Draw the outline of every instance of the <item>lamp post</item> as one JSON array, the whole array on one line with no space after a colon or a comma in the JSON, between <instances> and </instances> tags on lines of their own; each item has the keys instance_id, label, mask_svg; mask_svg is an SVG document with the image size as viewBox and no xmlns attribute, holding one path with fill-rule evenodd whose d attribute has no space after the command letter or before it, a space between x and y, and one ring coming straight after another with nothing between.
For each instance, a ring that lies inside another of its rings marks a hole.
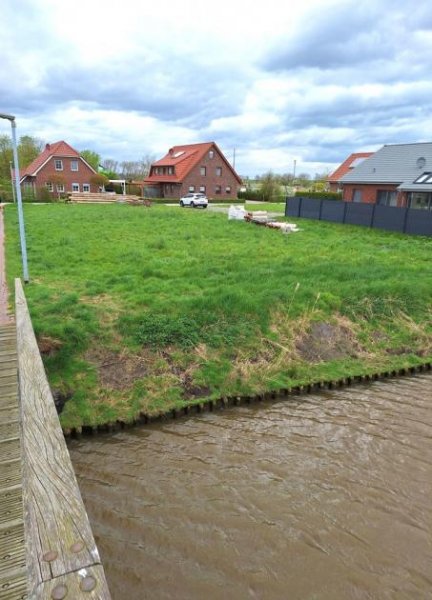
<instances>
[{"instance_id":1,"label":"lamp post","mask_svg":"<svg viewBox=\"0 0 432 600\"><path fill-rule=\"evenodd\" d=\"M13 200L14 204L16 201L14 185L14 177L13 172L12 161L10 161L10 169L11 183Z\"/></svg>"},{"instance_id":2,"label":"lamp post","mask_svg":"<svg viewBox=\"0 0 432 600\"><path fill-rule=\"evenodd\" d=\"M20 178L18 158L16 138L16 129L15 116L7 114L0 113L0 118L3 119L9 120L11 124L12 134L13 157L14 161L15 177L15 183L16 197L18 209L20 239L22 259L23 269L23 276L25 283L29 283L29 278L27 260L26 238L25 237L24 219L22 207L22 201L20 183Z\"/></svg>"}]
</instances>

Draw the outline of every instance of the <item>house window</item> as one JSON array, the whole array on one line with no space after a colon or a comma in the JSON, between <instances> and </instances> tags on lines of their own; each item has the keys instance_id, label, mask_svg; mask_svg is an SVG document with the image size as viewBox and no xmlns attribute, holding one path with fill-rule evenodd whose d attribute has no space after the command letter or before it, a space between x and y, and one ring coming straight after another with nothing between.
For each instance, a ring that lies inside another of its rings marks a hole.
<instances>
[{"instance_id":1,"label":"house window","mask_svg":"<svg viewBox=\"0 0 432 600\"><path fill-rule=\"evenodd\" d=\"M90 184L83 184L83 192L88 192L86 193L90 192Z\"/></svg>"},{"instance_id":2,"label":"house window","mask_svg":"<svg viewBox=\"0 0 432 600\"><path fill-rule=\"evenodd\" d=\"M71 160L71 171L73 171L77 172L78 170L78 160Z\"/></svg>"},{"instance_id":3,"label":"house window","mask_svg":"<svg viewBox=\"0 0 432 600\"><path fill-rule=\"evenodd\" d=\"M218 186L215 186L215 194L221 194L222 189L220 185L216 185Z\"/></svg>"},{"instance_id":4,"label":"house window","mask_svg":"<svg viewBox=\"0 0 432 600\"><path fill-rule=\"evenodd\" d=\"M55 170L58 171L62 171L63 169L63 165L62 160L56 159L55 162Z\"/></svg>"},{"instance_id":5,"label":"house window","mask_svg":"<svg viewBox=\"0 0 432 600\"><path fill-rule=\"evenodd\" d=\"M225 191L228 195L229 194L231 193L231 186L226 186Z\"/></svg>"},{"instance_id":6,"label":"house window","mask_svg":"<svg viewBox=\"0 0 432 600\"><path fill-rule=\"evenodd\" d=\"M214 152L215 151L211 150L209 152L209 157L211 160L214 156Z\"/></svg>"},{"instance_id":7,"label":"house window","mask_svg":"<svg viewBox=\"0 0 432 600\"><path fill-rule=\"evenodd\" d=\"M376 199L377 204L381 205L390 206L397 206L397 191L379 190L377 192L377 201Z\"/></svg>"},{"instance_id":8,"label":"house window","mask_svg":"<svg viewBox=\"0 0 432 600\"><path fill-rule=\"evenodd\" d=\"M62 194L65 190L64 184L57 184L56 187L57 192L62 192Z\"/></svg>"},{"instance_id":9,"label":"house window","mask_svg":"<svg viewBox=\"0 0 432 600\"><path fill-rule=\"evenodd\" d=\"M352 200L353 202L360 203L362 202L362 190L360 189L354 189L353 191Z\"/></svg>"},{"instance_id":10,"label":"house window","mask_svg":"<svg viewBox=\"0 0 432 600\"><path fill-rule=\"evenodd\" d=\"M169 168L168 166L168 173L169 175L173 175L174 173L174 167L170 166Z\"/></svg>"},{"instance_id":11,"label":"house window","mask_svg":"<svg viewBox=\"0 0 432 600\"><path fill-rule=\"evenodd\" d=\"M190 186L189 187L189 192L192 193L195 191L195 187L196 186L192 185Z\"/></svg>"},{"instance_id":12,"label":"house window","mask_svg":"<svg viewBox=\"0 0 432 600\"><path fill-rule=\"evenodd\" d=\"M72 192L79 192L80 190L80 188L79 183L72 183Z\"/></svg>"},{"instance_id":13,"label":"house window","mask_svg":"<svg viewBox=\"0 0 432 600\"><path fill-rule=\"evenodd\" d=\"M206 168L205 166L201 166L200 168L200 172L201 176L206 176Z\"/></svg>"},{"instance_id":14,"label":"house window","mask_svg":"<svg viewBox=\"0 0 432 600\"><path fill-rule=\"evenodd\" d=\"M47 191L53 192L53 184L50 182L46 182L46 184L45 184L47 189L49 190Z\"/></svg>"},{"instance_id":15,"label":"house window","mask_svg":"<svg viewBox=\"0 0 432 600\"><path fill-rule=\"evenodd\" d=\"M203 185L201 186L200 186L199 190L201 193L205 193L206 189L207 188Z\"/></svg>"},{"instance_id":16,"label":"house window","mask_svg":"<svg viewBox=\"0 0 432 600\"><path fill-rule=\"evenodd\" d=\"M432 194L425 192L411 192L408 199L408 207L414 209L431 210L432 206L431 198Z\"/></svg>"},{"instance_id":17,"label":"house window","mask_svg":"<svg viewBox=\"0 0 432 600\"><path fill-rule=\"evenodd\" d=\"M216 170L216 176L222 176L222 169L221 167L217 167Z\"/></svg>"}]
</instances>

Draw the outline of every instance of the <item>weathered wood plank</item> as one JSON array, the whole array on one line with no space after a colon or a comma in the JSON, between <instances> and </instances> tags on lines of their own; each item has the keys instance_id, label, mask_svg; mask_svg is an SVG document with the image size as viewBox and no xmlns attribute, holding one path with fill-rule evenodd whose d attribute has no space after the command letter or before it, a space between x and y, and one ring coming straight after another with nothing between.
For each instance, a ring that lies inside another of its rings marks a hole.
<instances>
[{"instance_id":1,"label":"weathered wood plank","mask_svg":"<svg viewBox=\"0 0 432 600\"><path fill-rule=\"evenodd\" d=\"M97 549L83 503L60 425L35 338L21 282L17 279L15 283L16 314L20 397L22 406L23 450L23 497L30 596L51 587L51 581L65 576L69 582L69 575L96 566L99 580L98 588L104 592L96 596L85 593L86 598L110 598ZM76 599L84 597L77 587L78 592L67 596Z\"/></svg>"}]
</instances>

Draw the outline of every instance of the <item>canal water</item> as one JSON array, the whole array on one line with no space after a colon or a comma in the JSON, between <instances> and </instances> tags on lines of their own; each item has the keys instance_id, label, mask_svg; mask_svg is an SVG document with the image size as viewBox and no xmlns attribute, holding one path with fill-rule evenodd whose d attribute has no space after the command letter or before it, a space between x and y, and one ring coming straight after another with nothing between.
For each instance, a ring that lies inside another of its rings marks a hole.
<instances>
[{"instance_id":1,"label":"canal water","mask_svg":"<svg viewBox=\"0 0 432 600\"><path fill-rule=\"evenodd\" d=\"M412 377L225 410L71 442L71 456L104 565L113 600L169 599L182 600L267 600L432 599L432 375L424 374Z\"/></svg>"}]
</instances>

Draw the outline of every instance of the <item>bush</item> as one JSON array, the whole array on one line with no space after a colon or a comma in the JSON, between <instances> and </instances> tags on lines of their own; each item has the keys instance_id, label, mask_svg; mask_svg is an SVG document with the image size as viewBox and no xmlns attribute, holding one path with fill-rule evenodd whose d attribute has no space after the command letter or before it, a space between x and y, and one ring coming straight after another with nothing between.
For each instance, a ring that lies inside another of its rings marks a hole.
<instances>
[{"instance_id":1,"label":"bush","mask_svg":"<svg viewBox=\"0 0 432 600\"><path fill-rule=\"evenodd\" d=\"M295 193L295 197L301 197L314 198L320 200L320 199L333 200L342 200L342 194L334 192L303 192L299 191Z\"/></svg>"}]
</instances>

